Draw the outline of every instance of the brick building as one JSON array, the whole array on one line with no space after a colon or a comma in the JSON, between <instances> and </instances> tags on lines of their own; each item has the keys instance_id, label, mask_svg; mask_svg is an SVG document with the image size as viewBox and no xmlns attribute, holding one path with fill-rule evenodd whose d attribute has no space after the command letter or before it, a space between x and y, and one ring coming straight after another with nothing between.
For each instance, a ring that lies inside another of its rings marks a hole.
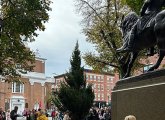
<instances>
[{"instance_id":1,"label":"brick building","mask_svg":"<svg viewBox=\"0 0 165 120\"><path fill-rule=\"evenodd\" d=\"M146 72L150 67L156 63L159 57L158 54L153 55L155 56L147 57L147 59L141 59L141 63L145 64L145 66L137 71L136 71L135 75L139 75ZM158 69L164 69L165 67L165 58L164 58L161 63Z\"/></svg>"},{"instance_id":2,"label":"brick building","mask_svg":"<svg viewBox=\"0 0 165 120\"><path fill-rule=\"evenodd\" d=\"M47 78L45 75L45 60L47 59L40 58L36 58L36 60L34 70L33 72L29 72L26 74L22 74L22 79L20 80L24 83L19 84L21 83L11 82L13 83L7 83L3 81L0 82L0 106L4 108L4 110L10 109L11 110L15 107L13 106L17 106L19 107L18 112L19 114L23 114L22 113L25 108L32 109L38 109L40 106L43 110L45 108L46 104L47 101L46 101L51 91L52 86L54 86L54 79L52 78Z\"/></svg>"},{"instance_id":3,"label":"brick building","mask_svg":"<svg viewBox=\"0 0 165 120\"><path fill-rule=\"evenodd\" d=\"M119 79L117 73L116 75L107 73L99 73L92 70L86 69L85 68L84 73L86 79L87 85L90 84L92 84L92 88L94 92L95 96L95 100L94 98L95 104L100 107L104 104L105 105L111 102L111 93L113 88L115 84ZM55 88L57 91L60 87L60 84L63 80L64 82L64 74L60 75L54 77L55 79Z\"/></svg>"}]
</instances>

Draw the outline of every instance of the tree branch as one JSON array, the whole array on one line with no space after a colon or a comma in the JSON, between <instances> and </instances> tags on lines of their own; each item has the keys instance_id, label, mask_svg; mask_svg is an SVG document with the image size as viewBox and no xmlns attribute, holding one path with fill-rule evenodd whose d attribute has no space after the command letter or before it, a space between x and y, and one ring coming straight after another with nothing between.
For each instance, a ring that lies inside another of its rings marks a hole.
<instances>
[{"instance_id":1,"label":"tree branch","mask_svg":"<svg viewBox=\"0 0 165 120\"><path fill-rule=\"evenodd\" d=\"M95 59L96 61L110 66L117 68L118 68L120 67L109 62L97 59Z\"/></svg>"},{"instance_id":2,"label":"tree branch","mask_svg":"<svg viewBox=\"0 0 165 120\"><path fill-rule=\"evenodd\" d=\"M118 17L117 7L117 3L116 0L114 0L114 4L115 12L116 20L115 18L114 27L117 23Z\"/></svg>"},{"instance_id":3,"label":"tree branch","mask_svg":"<svg viewBox=\"0 0 165 120\"><path fill-rule=\"evenodd\" d=\"M104 23L106 22L100 17L101 16L97 13L96 9L93 8L88 2L84 0L79 0L82 2L88 5L93 11L100 20Z\"/></svg>"},{"instance_id":4,"label":"tree branch","mask_svg":"<svg viewBox=\"0 0 165 120\"><path fill-rule=\"evenodd\" d=\"M8 0L11 5L15 7L14 3L10 0Z\"/></svg>"}]
</instances>

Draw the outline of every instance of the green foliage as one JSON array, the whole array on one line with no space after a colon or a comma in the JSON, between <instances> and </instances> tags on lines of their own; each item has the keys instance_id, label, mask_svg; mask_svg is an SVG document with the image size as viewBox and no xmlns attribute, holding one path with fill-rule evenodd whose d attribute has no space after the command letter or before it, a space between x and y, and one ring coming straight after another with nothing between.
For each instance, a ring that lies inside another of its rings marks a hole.
<instances>
[{"instance_id":1,"label":"green foliage","mask_svg":"<svg viewBox=\"0 0 165 120\"><path fill-rule=\"evenodd\" d=\"M83 27L83 31L86 36L86 40L91 43L94 44L96 52L92 53L93 52L88 52L84 54L83 58L85 59L85 63L90 66L94 69L98 71L103 71L108 72L106 71L112 72L112 70L119 73L122 78L126 71L122 65L126 64L129 57L127 53L125 54L121 53L121 54L117 53L116 49L122 46L123 43L120 29L120 25L122 16L130 12L130 8L133 10L136 9L137 13L139 10L143 2L141 2L137 0L112 0L105 0L107 1L101 0L90 0L92 1L84 0L77 0L77 5L76 3L77 10L83 17L82 23ZM138 69L142 66L140 65L138 60L142 57L139 57L139 58L134 64L132 71ZM129 9L128 4L130 7ZM111 68L113 67L114 69Z\"/></svg>"},{"instance_id":2,"label":"green foliage","mask_svg":"<svg viewBox=\"0 0 165 120\"><path fill-rule=\"evenodd\" d=\"M88 52L82 57L84 58L87 65L92 66L92 68L102 71L111 71L112 67L116 66L118 72L120 73L122 69L120 69L121 65L122 65L119 59L120 59L121 55L116 52L116 49L120 47L122 44L121 33L119 28L120 24L121 16L129 11L128 10L124 8L120 1L114 0L115 1L108 0L103 2L103 0L91 1L81 0L77 0L77 11L83 15L83 18L82 23L84 26L83 31L87 38L87 41L95 45L95 50L98 52L94 53ZM99 34L102 30L104 33L104 35Z\"/></svg>"},{"instance_id":3,"label":"green foliage","mask_svg":"<svg viewBox=\"0 0 165 120\"><path fill-rule=\"evenodd\" d=\"M88 114L89 110L93 104L94 96L94 94L92 90L92 86L90 85L86 86L86 81L84 78L83 67L81 67L81 61L80 52L78 46L78 42L77 42L70 61L71 65L70 71L66 74L65 78L66 82L62 83L59 90L53 99L54 104L62 111L64 112L67 110L69 110L71 114L71 119L74 120L83 120L87 114Z\"/></svg>"},{"instance_id":4,"label":"green foliage","mask_svg":"<svg viewBox=\"0 0 165 120\"><path fill-rule=\"evenodd\" d=\"M138 14L139 14L144 1L145 0L122 0L123 3L129 6L132 10L133 11L134 11Z\"/></svg>"},{"instance_id":5,"label":"green foliage","mask_svg":"<svg viewBox=\"0 0 165 120\"><path fill-rule=\"evenodd\" d=\"M12 78L18 77L21 71L17 72L16 69L17 69L16 64L19 64L20 68L18 69L22 69L24 71L31 71L33 67L32 63L33 64L35 57L34 53L27 48L24 43L26 42L30 42L34 41L38 34L35 32L38 30L45 30L45 28L44 23L48 21L49 17L48 12L52 9L49 7L51 2L48 0L2 0L1 3L1 7L0 11L2 15L3 24L1 33L0 42L0 67L1 75L10 79L6 79L7 81Z\"/></svg>"}]
</instances>

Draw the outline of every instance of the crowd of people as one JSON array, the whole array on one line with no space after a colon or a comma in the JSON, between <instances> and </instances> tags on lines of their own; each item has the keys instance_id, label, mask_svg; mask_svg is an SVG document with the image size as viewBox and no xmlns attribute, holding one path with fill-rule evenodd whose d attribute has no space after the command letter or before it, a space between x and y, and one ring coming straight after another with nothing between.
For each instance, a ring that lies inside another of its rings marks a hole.
<instances>
[{"instance_id":1,"label":"crowd of people","mask_svg":"<svg viewBox=\"0 0 165 120\"><path fill-rule=\"evenodd\" d=\"M10 113L10 110L8 110L5 112L2 108L1 106L0 109L0 120L17 120L18 117L21 117L27 120L48 120L48 117L51 117L52 119L53 120L70 120L69 113L70 112L61 112L56 109L53 109L51 112L51 114L48 114L48 112L49 111L40 109L36 110L35 109L31 110L25 109L21 115L17 113L18 109L18 108L16 105L13 110Z\"/></svg>"},{"instance_id":2,"label":"crowd of people","mask_svg":"<svg viewBox=\"0 0 165 120\"><path fill-rule=\"evenodd\" d=\"M94 107L89 110L89 114L87 115L86 120L111 120L111 111L110 107L106 107L100 108Z\"/></svg>"},{"instance_id":3,"label":"crowd of people","mask_svg":"<svg viewBox=\"0 0 165 120\"><path fill-rule=\"evenodd\" d=\"M5 113L1 107L0 110L0 120L17 120L17 117L21 117L27 120L48 120L48 117L51 117L52 119L53 120L71 120L70 116L70 112L69 111L63 112L60 111L56 108L55 107L52 111L51 109L51 113L48 114L48 112L49 111L40 109L36 110L35 109L31 110L25 109L21 115L19 114L17 114L18 108L16 105L13 110L10 113L10 110L7 110ZM89 110L89 114L86 116L86 120L111 120L111 109L108 107L99 108L95 107L93 107Z\"/></svg>"},{"instance_id":4,"label":"crowd of people","mask_svg":"<svg viewBox=\"0 0 165 120\"><path fill-rule=\"evenodd\" d=\"M110 107L104 107L100 108L96 107L92 107L89 111L88 115L87 115L85 120L111 120L111 111ZM63 113L57 110L55 110L53 111L51 117L52 115L52 120L71 120L70 116L70 112L68 111L67 111Z\"/></svg>"},{"instance_id":5,"label":"crowd of people","mask_svg":"<svg viewBox=\"0 0 165 120\"><path fill-rule=\"evenodd\" d=\"M18 117L21 117L27 120L48 120L48 115L47 117L46 112L40 109L36 110L32 109L34 110L29 110L25 109L21 115L17 113L18 109L18 108L16 105L13 110L10 112L10 110L7 110L5 113L1 107L0 110L0 120L17 120Z\"/></svg>"}]
</instances>

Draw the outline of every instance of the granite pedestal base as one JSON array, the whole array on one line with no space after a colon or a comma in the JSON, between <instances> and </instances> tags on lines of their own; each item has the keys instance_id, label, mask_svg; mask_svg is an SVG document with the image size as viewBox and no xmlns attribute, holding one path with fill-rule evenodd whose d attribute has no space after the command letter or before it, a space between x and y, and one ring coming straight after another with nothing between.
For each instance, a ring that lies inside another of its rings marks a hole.
<instances>
[{"instance_id":1,"label":"granite pedestal base","mask_svg":"<svg viewBox=\"0 0 165 120\"><path fill-rule=\"evenodd\" d=\"M158 70L160 71L156 71L143 74L142 75L123 79L117 82L116 85L113 90L112 95L112 120L124 120L125 116L129 115L133 115L135 116L137 120L165 120L165 70Z\"/></svg>"}]
</instances>

